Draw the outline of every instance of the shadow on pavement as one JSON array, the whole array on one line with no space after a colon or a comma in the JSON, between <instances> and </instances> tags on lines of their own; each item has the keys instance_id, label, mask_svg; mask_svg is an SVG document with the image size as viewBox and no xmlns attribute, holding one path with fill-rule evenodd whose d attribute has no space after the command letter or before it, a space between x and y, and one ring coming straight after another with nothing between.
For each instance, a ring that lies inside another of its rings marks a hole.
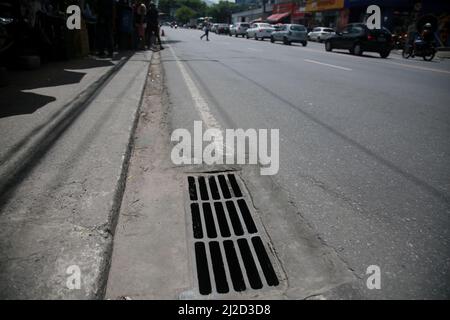
<instances>
[{"instance_id":1,"label":"shadow on pavement","mask_svg":"<svg viewBox=\"0 0 450 320\"><path fill-rule=\"evenodd\" d=\"M176 40L162 40L162 44L173 44L181 42L182 42L184 41Z\"/></svg>"},{"instance_id":2,"label":"shadow on pavement","mask_svg":"<svg viewBox=\"0 0 450 320\"><path fill-rule=\"evenodd\" d=\"M115 65L109 60L103 60L91 58L84 59L46 65L37 70L29 71L12 70L8 72L8 79L9 85L4 87L0 88L0 118L33 113L37 110L50 103L56 101L55 97L43 95L26 91L36 89L54 87L78 83L82 80L86 73L74 71L72 70L79 70L111 66Z\"/></svg>"}]
</instances>

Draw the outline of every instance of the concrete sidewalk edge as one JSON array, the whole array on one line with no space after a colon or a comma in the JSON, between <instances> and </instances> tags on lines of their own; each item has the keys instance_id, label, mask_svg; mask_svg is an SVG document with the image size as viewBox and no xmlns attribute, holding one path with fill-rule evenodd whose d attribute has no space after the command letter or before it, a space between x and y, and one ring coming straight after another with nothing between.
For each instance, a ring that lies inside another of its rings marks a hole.
<instances>
[{"instance_id":1,"label":"concrete sidewalk edge","mask_svg":"<svg viewBox=\"0 0 450 320\"><path fill-rule=\"evenodd\" d=\"M134 145L134 137L138 124L146 86L148 81L148 76L147 76L142 87L142 90L138 104L133 115L133 122L132 122L128 137L128 145L124 154L122 165L120 170L121 172L116 184L114 194L113 201L108 221L109 227L108 231L112 236L107 248L105 249L103 265L100 268L104 271L100 273L99 286L99 294L97 297L101 299L105 299L109 273L111 266L111 261L113 249L113 240L116 228L118 223L121 205L126 185L126 181L132 152ZM153 55L152 53L149 63L149 67L153 59Z\"/></svg>"}]
</instances>

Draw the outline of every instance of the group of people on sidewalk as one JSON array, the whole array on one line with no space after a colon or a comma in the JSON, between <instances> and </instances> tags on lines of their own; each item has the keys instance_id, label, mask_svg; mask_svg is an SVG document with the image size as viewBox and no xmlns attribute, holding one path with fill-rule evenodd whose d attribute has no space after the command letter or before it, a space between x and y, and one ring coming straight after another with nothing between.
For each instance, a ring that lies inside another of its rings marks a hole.
<instances>
[{"instance_id":1,"label":"group of people on sidewalk","mask_svg":"<svg viewBox=\"0 0 450 320\"><path fill-rule=\"evenodd\" d=\"M157 43L161 51L163 48L160 36L159 12L155 4L150 0L87 0L83 13L88 25L90 43L91 51L96 52L100 57L107 56L112 57L115 50L138 50L153 49Z\"/></svg>"},{"instance_id":2,"label":"group of people on sidewalk","mask_svg":"<svg viewBox=\"0 0 450 320\"><path fill-rule=\"evenodd\" d=\"M144 50L146 45L151 49L153 38L157 42L161 50L163 49L160 37L159 19L159 13L154 3L150 1L146 6L145 1L138 1L140 2L135 8L135 21L137 29L138 35L138 49Z\"/></svg>"}]
</instances>

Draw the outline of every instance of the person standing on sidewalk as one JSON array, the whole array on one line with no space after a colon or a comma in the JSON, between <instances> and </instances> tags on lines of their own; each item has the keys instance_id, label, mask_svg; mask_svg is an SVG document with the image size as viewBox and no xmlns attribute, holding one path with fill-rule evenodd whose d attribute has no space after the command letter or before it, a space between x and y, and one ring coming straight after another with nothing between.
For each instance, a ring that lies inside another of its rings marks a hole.
<instances>
[{"instance_id":1,"label":"person standing on sidewalk","mask_svg":"<svg viewBox=\"0 0 450 320\"><path fill-rule=\"evenodd\" d=\"M135 18L134 18L137 35L138 40L137 41L137 49L140 50L145 50L145 43L146 19L147 9L144 3L142 0L137 2L137 4L135 8Z\"/></svg>"},{"instance_id":2,"label":"person standing on sidewalk","mask_svg":"<svg viewBox=\"0 0 450 320\"><path fill-rule=\"evenodd\" d=\"M205 20L205 24L203 29L204 33L200 38L202 40L206 35L206 40L209 41L209 33L210 25L208 20Z\"/></svg>"},{"instance_id":3,"label":"person standing on sidewalk","mask_svg":"<svg viewBox=\"0 0 450 320\"><path fill-rule=\"evenodd\" d=\"M164 49L161 42L160 33L159 23L158 18L159 20L159 12L153 2L150 2L146 17L147 27L147 39L148 49L152 48L152 42L153 36L155 37L160 47L160 51Z\"/></svg>"},{"instance_id":4,"label":"person standing on sidewalk","mask_svg":"<svg viewBox=\"0 0 450 320\"><path fill-rule=\"evenodd\" d=\"M98 15L97 26L98 37L97 44L98 42L99 55L103 58L105 49L108 51L108 57L112 58L114 50L113 33L115 17L115 0L98 0L98 7L97 11Z\"/></svg>"}]
</instances>

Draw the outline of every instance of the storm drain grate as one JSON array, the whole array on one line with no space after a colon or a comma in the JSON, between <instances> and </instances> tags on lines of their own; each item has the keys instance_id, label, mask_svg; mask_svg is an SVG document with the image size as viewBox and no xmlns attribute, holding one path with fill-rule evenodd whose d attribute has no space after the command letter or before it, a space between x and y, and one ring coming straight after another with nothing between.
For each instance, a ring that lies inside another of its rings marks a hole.
<instances>
[{"instance_id":1,"label":"storm drain grate","mask_svg":"<svg viewBox=\"0 0 450 320\"><path fill-rule=\"evenodd\" d=\"M277 275L266 249L261 235L253 218L245 196L234 173L225 173L196 176L188 176L188 183L190 218L193 242L197 281L200 294L207 295L214 293L225 294L231 291L241 292L250 288L254 290L277 286L279 282Z\"/></svg>"}]
</instances>

